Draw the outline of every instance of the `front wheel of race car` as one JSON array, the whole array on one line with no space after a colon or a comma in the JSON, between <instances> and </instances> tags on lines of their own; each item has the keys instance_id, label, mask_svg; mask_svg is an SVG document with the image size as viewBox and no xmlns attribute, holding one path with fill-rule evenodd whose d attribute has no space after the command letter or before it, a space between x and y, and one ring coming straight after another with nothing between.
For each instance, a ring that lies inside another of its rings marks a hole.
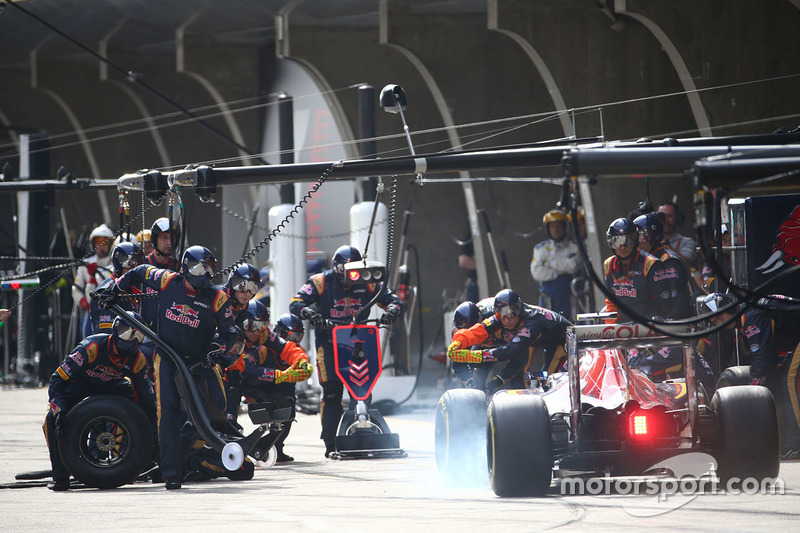
<instances>
[{"instance_id":1,"label":"front wheel of race car","mask_svg":"<svg viewBox=\"0 0 800 533\"><path fill-rule=\"evenodd\" d=\"M760 481L769 478L777 477L780 467L779 431L775 403L769 390L765 387L747 385L725 387L717 390L712 400L712 409L716 413L718 437L717 458L718 464L717 473L723 485L735 477L740 479L753 478Z\"/></svg>"},{"instance_id":2,"label":"front wheel of race car","mask_svg":"<svg viewBox=\"0 0 800 533\"><path fill-rule=\"evenodd\" d=\"M483 391L472 389L455 389L444 392L437 405L435 420L435 439L436 465L441 477L450 484L473 486L486 485L487 478L486 449L486 396Z\"/></svg>"},{"instance_id":3,"label":"front wheel of race car","mask_svg":"<svg viewBox=\"0 0 800 533\"><path fill-rule=\"evenodd\" d=\"M487 439L487 456L492 490L499 496L541 496L547 493L552 478L553 458L550 423L547 407L541 397L528 394L513 394L501 392L493 396L488 408Z\"/></svg>"},{"instance_id":4,"label":"front wheel of race car","mask_svg":"<svg viewBox=\"0 0 800 533\"><path fill-rule=\"evenodd\" d=\"M97 395L84 400L68 412L59 441L60 456L66 467L75 478L88 486L104 489L117 487L132 482L152 462L154 446L154 435L146 415L135 403L125 397L112 395Z\"/></svg>"}]
</instances>

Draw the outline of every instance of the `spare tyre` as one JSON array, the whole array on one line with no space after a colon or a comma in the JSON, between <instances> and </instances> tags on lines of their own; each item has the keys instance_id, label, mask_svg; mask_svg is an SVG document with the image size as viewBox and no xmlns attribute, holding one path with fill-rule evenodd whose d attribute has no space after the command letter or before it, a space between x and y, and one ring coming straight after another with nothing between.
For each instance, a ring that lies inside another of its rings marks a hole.
<instances>
[{"instance_id":1,"label":"spare tyre","mask_svg":"<svg viewBox=\"0 0 800 533\"><path fill-rule=\"evenodd\" d=\"M98 395L85 399L69 411L59 438L59 450L62 461L73 477L88 486L104 489L117 487L134 481L152 462L155 438L146 414L130 399L116 395Z\"/></svg>"}]
</instances>

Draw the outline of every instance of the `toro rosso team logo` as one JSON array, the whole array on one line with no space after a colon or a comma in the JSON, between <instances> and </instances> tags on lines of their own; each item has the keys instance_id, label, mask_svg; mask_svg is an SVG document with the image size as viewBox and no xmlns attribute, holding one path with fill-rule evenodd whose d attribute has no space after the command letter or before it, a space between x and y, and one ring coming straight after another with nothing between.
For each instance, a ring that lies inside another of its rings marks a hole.
<instances>
[{"instance_id":1,"label":"toro rosso team logo","mask_svg":"<svg viewBox=\"0 0 800 533\"><path fill-rule=\"evenodd\" d=\"M654 276L654 281L662 281L668 279L678 279L678 270L674 267L670 267L660 271L656 272Z\"/></svg>"},{"instance_id":2,"label":"toro rosso team logo","mask_svg":"<svg viewBox=\"0 0 800 533\"><path fill-rule=\"evenodd\" d=\"M184 324L196 329L199 324L199 314L190 306L186 304L178 304L173 302L172 306L166 310L165 314L166 318L180 324Z\"/></svg>"},{"instance_id":3,"label":"toro rosso team logo","mask_svg":"<svg viewBox=\"0 0 800 533\"><path fill-rule=\"evenodd\" d=\"M333 299L332 306L330 313L332 318L341 318L355 316L360 310L362 306L361 301L358 299L350 297L344 297L340 299Z\"/></svg>"},{"instance_id":4,"label":"toro rosso team logo","mask_svg":"<svg viewBox=\"0 0 800 533\"><path fill-rule=\"evenodd\" d=\"M744 332L746 337L749 338L759 333L760 333L760 329L756 326L748 326L745 330Z\"/></svg>"},{"instance_id":5,"label":"toro rosso team logo","mask_svg":"<svg viewBox=\"0 0 800 533\"><path fill-rule=\"evenodd\" d=\"M772 247L773 253L763 264L756 268L757 271L767 274L782 268L785 264L794 265L800 264L800 205L795 207L787 219L779 226L775 242Z\"/></svg>"}]
</instances>

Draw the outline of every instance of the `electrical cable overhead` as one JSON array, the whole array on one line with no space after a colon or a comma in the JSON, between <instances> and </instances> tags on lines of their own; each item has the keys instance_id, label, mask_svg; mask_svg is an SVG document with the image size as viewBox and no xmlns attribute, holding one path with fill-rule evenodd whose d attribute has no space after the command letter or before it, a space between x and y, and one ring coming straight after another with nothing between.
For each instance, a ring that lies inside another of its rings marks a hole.
<instances>
[{"instance_id":1,"label":"electrical cable overhead","mask_svg":"<svg viewBox=\"0 0 800 533\"><path fill-rule=\"evenodd\" d=\"M79 47L123 75L131 82L141 87L163 101L172 106L221 139L253 157L258 157L255 153L189 110L154 87L140 79L140 74L125 69L101 55L79 41L75 39L44 19L22 7L14 0L4 0L9 4L41 23L57 34Z\"/></svg>"}]
</instances>

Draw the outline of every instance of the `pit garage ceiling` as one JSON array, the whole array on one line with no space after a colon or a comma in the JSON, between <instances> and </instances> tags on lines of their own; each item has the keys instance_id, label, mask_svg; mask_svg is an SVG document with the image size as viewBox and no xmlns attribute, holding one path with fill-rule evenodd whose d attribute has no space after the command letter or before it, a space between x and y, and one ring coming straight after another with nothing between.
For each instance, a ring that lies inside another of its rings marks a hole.
<instances>
[{"instance_id":1,"label":"pit garage ceiling","mask_svg":"<svg viewBox=\"0 0 800 533\"><path fill-rule=\"evenodd\" d=\"M130 52L138 50L152 52L160 47L167 49L174 46L175 31L183 27L187 35L230 44L271 44L275 35L275 16L282 15L290 17L292 23L307 26L376 27L380 0L92 0L5 0L0 15L0 69L23 66L29 61L31 52L36 51L40 59L49 60L89 59L76 45L67 43L53 28L96 50L99 42L113 37L113 46ZM391 2L393 7L432 13L473 13L486 11L486 0L402 0Z\"/></svg>"}]
</instances>

